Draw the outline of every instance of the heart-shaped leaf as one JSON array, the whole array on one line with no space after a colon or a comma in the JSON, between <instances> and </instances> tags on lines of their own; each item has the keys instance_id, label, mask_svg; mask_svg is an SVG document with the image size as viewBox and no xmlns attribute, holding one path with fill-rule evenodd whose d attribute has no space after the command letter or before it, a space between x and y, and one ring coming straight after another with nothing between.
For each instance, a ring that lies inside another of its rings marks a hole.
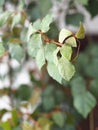
<instances>
[{"instance_id":1,"label":"heart-shaped leaf","mask_svg":"<svg viewBox=\"0 0 98 130\"><path fill-rule=\"evenodd\" d=\"M66 42L65 40L65 43L71 45L73 47L77 47L76 39L72 36L71 35L72 35L72 32L66 29L62 29L60 32L59 37L59 42L62 43L63 43L64 40L66 39ZM67 38L68 36L69 38L67 40L66 37ZM71 37L69 37L69 36L71 36Z\"/></svg>"},{"instance_id":2,"label":"heart-shaped leaf","mask_svg":"<svg viewBox=\"0 0 98 130\"><path fill-rule=\"evenodd\" d=\"M66 58L62 57L61 59L60 57L58 64L58 68L59 72L62 77L63 78L67 81L69 81L73 76L75 72L75 68Z\"/></svg>"}]
</instances>

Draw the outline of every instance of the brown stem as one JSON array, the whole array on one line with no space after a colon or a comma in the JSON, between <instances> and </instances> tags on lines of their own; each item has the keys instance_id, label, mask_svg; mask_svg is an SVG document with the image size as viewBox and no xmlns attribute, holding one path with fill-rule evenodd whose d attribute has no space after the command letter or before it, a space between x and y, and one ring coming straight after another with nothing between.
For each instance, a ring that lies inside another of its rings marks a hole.
<instances>
[{"instance_id":1,"label":"brown stem","mask_svg":"<svg viewBox=\"0 0 98 130\"><path fill-rule=\"evenodd\" d=\"M36 31L36 32L41 34L41 35L43 38L44 42L53 43L61 47L64 45L61 43L48 38L45 34L46 33L44 33L39 30Z\"/></svg>"},{"instance_id":2,"label":"brown stem","mask_svg":"<svg viewBox=\"0 0 98 130\"><path fill-rule=\"evenodd\" d=\"M73 63L77 58L79 53L80 47L80 41L77 39L76 38L78 45L78 46L77 50L76 55L72 60Z\"/></svg>"},{"instance_id":3,"label":"brown stem","mask_svg":"<svg viewBox=\"0 0 98 130\"><path fill-rule=\"evenodd\" d=\"M54 41L55 40L50 40L50 42L62 47L64 45L62 43Z\"/></svg>"},{"instance_id":4,"label":"brown stem","mask_svg":"<svg viewBox=\"0 0 98 130\"><path fill-rule=\"evenodd\" d=\"M70 37L74 37L73 33L72 35L70 35L64 39L62 43L64 44L66 40L70 38Z\"/></svg>"},{"instance_id":5,"label":"brown stem","mask_svg":"<svg viewBox=\"0 0 98 130\"><path fill-rule=\"evenodd\" d=\"M92 111L89 116L89 124L90 130L94 130L94 118L93 111Z\"/></svg>"},{"instance_id":6,"label":"brown stem","mask_svg":"<svg viewBox=\"0 0 98 130\"><path fill-rule=\"evenodd\" d=\"M78 45L79 43L77 50L76 56L75 56L72 61L73 63L76 59L78 55L80 48L80 41L76 38L74 34L72 34L65 38L62 43L54 41L53 39L49 39L45 34L46 33L44 33L39 30L37 30L37 33L40 33L43 38L44 42L47 43L53 43L61 47L67 42L65 41L71 37L74 37L77 41Z\"/></svg>"}]
</instances>

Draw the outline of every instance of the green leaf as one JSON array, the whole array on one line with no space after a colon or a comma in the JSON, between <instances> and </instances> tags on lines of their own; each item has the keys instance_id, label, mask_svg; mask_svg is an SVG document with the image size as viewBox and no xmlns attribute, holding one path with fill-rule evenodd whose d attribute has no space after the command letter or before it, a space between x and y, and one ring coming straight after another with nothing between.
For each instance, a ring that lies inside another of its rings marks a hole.
<instances>
[{"instance_id":1,"label":"green leaf","mask_svg":"<svg viewBox=\"0 0 98 130\"><path fill-rule=\"evenodd\" d=\"M91 42L89 46L87 46L86 53L87 55L91 55L92 59L94 58L98 58L98 46L97 42ZM91 58L90 57L90 59L91 59Z\"/></svg>"},{"instance_id":2,"label":"green leaf","mask_svg":"<svg viewBox=\"0 0 98 130\"><path fill-rule=\"evenodd\" d=\"M97 98L98 98L98 79L95 79L91 81L90 84L90 88L89 88L91 93Z\"/></svg>"},{"instance_id":3,"label":"green leaf","mask_svg":"<svg viewBox=\"0 0 98 130\"><path fill-rule=\"evenodd\" d=\"M59 42L62 43L63 42L65 38L70 37L68 36L72 35L72 32L66 29L62 29L59 34ZM73 47L77 47L76 39L73 37L68 38L65 42L65 44L71 45Z\"/></svg>"},{"instance_id":4,"label":"green leaf","mask_svg":"<svg viewBox=\"0 0 98 130\"><path fill-rule=\"evenodd\" d=\"M38 20L33 23L34 24L30 23L29 25L27 35L27 41L29 41L31 35L37 31L37 30L41 30L40 29L41 24L40 26L41 22L39 18Z\"/></svg>"},{"instance_id":5,"label":"green leaf","mask_svg":"<svg viewBox=\"0 0 98 130\"><path fill-rule=\"evenodd\" d=\"M5 24L9 17L11 13L8 11L5 12L0 15L0 26L3 26Z\"/></svg>"},{"instance_id":6,"label":"green leaf","mask_svg":"<svg viewBox=\"0 0 98 130\"><path fill-rule=\"evenodd\" d=\"M33 29L32 23L30 23L28 28L27 35L27 41L31 40L30 39L30 36L37 30Z\"/></svg>"},{"instance_id":7,"label":"green leaf","mask_svg":"<svg viewBox=\"0 0 98 130\"><path fill-rule=\"evenodd\" d=\"M74 105L78 112L85 118L87 117L90 111L94 108L96 104L96 100L92 94L88 91L86 89L85 81L82 79L84 78L78 77L71 82L72 87L71 85L72 90L72 94L74 99Z\"/></svg>"},{"instance_id":8,"label":"green leaf","mask_svg":"<svg viewBox=\"0 0 98 130\"><path fill-rule=\"evenodd\" d=\"M0 125L3 129L4 130L12 130L10 125L8 121L0 123Z\"/></svg>"},{"instance_id":9,"label":"green leaf","mask_svg":"<svg viewBox=\"0 0 98 130\"><path fill-rule=\"evenodd\" d=\"M12 129L14 130L21 130L23 129L19 126L17 126Z\"/></svg>"},{"instance_id":10,"label":"green leaf","mask_svg":"<svg viewBox=\"0 0 98 130\"><path fill-rule=\"evenodd\" d=\"M41 14L41 16L44 16L49 13L49 11L52 6L52 4L51 0L41 0L43 1L38 1L38 8Z\"/></svg>"},{"instance_id":11,"label":"green leaf","mask_svg":"<svg viewBox=\"0 0 98 130\"><path fill-rule=\"evenodd\" d=\"M0 125L0 130L4 130L3 129Z\"/></svg>"},{"instance_id":12,"label":"green leaf","mask_svg":"<svg viewBox=\"0 0 98 130\"><path fill-rule=\"evenodd\" d=\"M31 21L35 21L41 17L43 15L40 15L40 10L38 5L40 1L36 2L38 1L30 1L32 2L28 3L28 5L26 9L27 14L29 14L30 18ZM41 3L42 3L42 2L41 1Z\"/></svg>"},{"instance_id":13,"label":"green leaf","mask_svg":"<svg viewBox=\"0 0 98 130\"><path fill-rule=\"evenodd\" d=\"M50 39L57 39L57 38L59 31L58 27L55 22L54 20L50 25L50 29L47 33L47 37L48 35Z\"/></svg>"},{"instance_id":14,"label":"green leaf","mask_svg":"<svg viewBox=\"0 0 98 130\"><path fill-rule=\"evenodd\" d=\"M90 56L90 59L87 60L89 61L87 65L89 65L83 69L85 69L85 71L86 75L93 78L98 78L98 58L93 58L93 60Z\"/></svg>"},{"instance_id":15,"label":"green leaf","mask_svg":"<svg viewBox=\"0 0 98 130\"><path fill-rule=\"evenodd\" d=\"M61 47L60 52L62 56L69 60L71 59L72 51L72 50L71 46L65 44L65 45Z\"/></svg>"},{"instance_id":16,"label":"green leaf","mask_svg":"<svg viewBox=\"0 0 98 130\"><path fill-rule=\"evenodd\" d=\"M55 51L53 53L53 61L56 66L58 65L58 61L59 57L58 54L60 50L60 47L57 47Z\"/></svg>"},{"instance_id":17,"label":"green leaf","mask_svg":"<svg viewBox=\"0 0 98 130\"><path fill-rule=\"evenodd\" d=\"M64 91L58 90L56 90L55 94L56 92L56 102L60 104L61 104L61 101L62 103L65 99L65 95Z\"/></svg>"},{"instance_id":18,"label":"green leaf","mask_svg":"<svg viewBox=\"0 0 98 130\"><path fill-rule=\"evenodd\" d=\"M78 30L75 35L78 39L82 39L85 38L85 30L82 23L80 23L80 26Z\"/></svg>"},{"instance_id":19,"label":"green leaf","mask_svg":"<svg viewBox=\"0 0 98 130\"><path fill-rule=\"evenodd\" d=\"M54 121L59 127L63 127L65 123L65 119L63 113L59 112L55 112L52 116L52 117Z\"/></svg>"},{"instance_id":20,"label":"green leaf","mask_svg":"<svg viewBox=\"0 0 98 130\"><path fill-rule=\"evenodd\" d=\"M80 22L81 20L83 22L84 21L84 17L83 14L79 13L73 13L75 14L70 14L66 15L66 23L69 24L73 25L74 26L78 26L78 25Z\"/></svg>"},{"instance_id":21,"label":"green leaf","mask_svg":"<svg viewBox=\"0 0 98 130\"><path fill-rule=\"evenodd\" d=\"M46 97L42 98L42 105L44 110L48 111L52 110L55 106L55 98L52 96L44 96Z\"/></svg>"},{"instance_id":22,"label":"green leaf","mask_svg":"<svg viewBox=\"0 0 98 130\"><path fill-rule=\"evenodd\" d=\"M16 14L13 16L12 22L11 29L13 29L15 25L19 24L19 23L21 20L21 13L20 12Z\"/></svg>"},{"instance_id":23,"label":"green leaf","mask_svg":"<svg viewBox=\"0 0 98 130\"><path fill-rule=\"evenodd\" d=\"M22 47L20 45L14 44L10 43L12 44L9 43L9 50L11 57L15 59L19 62L21 62L22 58L23 60L24 53Z\"/></svg>"},{"instance_id":24,"label":"green leaf","mask_svg":"<svg viewBox=\"0 0 98 130\"><path fill-rule=\"evenodd\" d=\"M32 57L35 58L37 54L37 52L42 45L42 41L41 36L40 34L33 34L33 35L29 41L27 45L28 50L28 54Z\"/></svg>"},{"instance_id":25,"label":"green leaf","mask_svg":"<svg viewBox=\"0 0 98 130\"><path fill-rule=\"evenodd\" d=\"M66 124L65 129L66 130L76 130L75 125L70 124Z\"/></svg>"},{"instance_id":26,"label":"green leaf","mask_svg":"<svg viewBox=\"0 0 98 130\"><path fill-rule=\"evenodd\" d=\"M95 106L96 104L96 100L93 95L89 92L85 92L85 93L81 95L74 98L74 105L75 107L81 115L85 118L86 118L91 111Z\"/></svg>"},{"instance_id":27,"label":"green leaf","mask_svg":"<svg viewBox=\"0 0 98 130\"><path fill-rule=\"evenodd\" d=\"M11 111L12 115L12 122L13 120L15 127L17 125L19 120L18 119L18 114L16 109L14 109Z\"/></svg>"},{"instance_id":28,"label":"green leaf","mask_svg":"<svg viewBox=\"0 0 98 130\"><path fill-rule=\"evenodd\" d=\"M34 130L32 125L29 123L25 121L22 123L22 130Z\"/></svg>"},{"instance_id":29,"label":"green leaf","mask_svg":"<svg viewBox=\"0 0 98 130\"><path fill-rule=\"evenodd\" d=\"M62 78L60 74L59 73L57 66L53 63L48 62L47 69L49 75L55 80L61 84L62 84Z\"/></svg>"},{"instance_id":30,"label":"green leaf","mask_svg":"<svg viewBox=\"0 0 98 130\"><path fill-rule=\"evenodd\" d=\"M51 126L52 122L48 119L44 117L40 117L38 120L38 122L41 128L40 130L50 130L51 128Z\"/></svg>"},{"instance_id":31,"label":"green leaf","mask_svg":"<svg viewBox=\"0 0 98 130\"><path fill-rule=\"evenodd\" d=\"M17 91L16 95L16 99L17 98L20 100L26 101L30 98L32 91L30 87L26 85L21 85Z\"/></svg>"},{"instance_id":32,"label":"green leaf","mask_svg":"<svg viewBox=\"0 0 98 130\"><path fill-rule=\"evenodd\" d=\"M98 7L97 4L98 6L98 0L93 0L95 1L89 0L88 4L85 6L86 8L89 12L93 19L98 13L97 7Z\"/></svg>"},{"instance_id":33,"label":"green leaf","mask_svg":"<svg viewBox=\"0 0 98 130\"><path fill-rule=\"evenodd\" d=\"M79 76L80 77L76 77L71 81L72 91L72 95L75 96L77 96L80 92L80 94L85 92L86 90L85 82L83 78ZM79 89L76 89L77 88ZM77 91L76 92L76 90L77 90Z\"/></svg>"},{"instance_id":34,"label":"green leaf","mask_svg":"<svg viewBox=\"0 0 98 130\"><path fill-rule=\"evenodd\" d=\"M75 0L81 4L86 5L87 5L89 0Z\"/></svg>"},{"instance_id":35,"label":"green leaf","mask_svg":"<svg viewBox=\"0 0 98 130\"><path fill-rule=\"evenodd\" d=\"M5 51L5 49L2 42L0 42L0 57L4 55Z\"/></svg>"},{"instance_id":36,"label":"green leaf","mask_svg":"<svg viewBox=\"0 0 98 130\"><path fill-rule=\"evenodd\" d=\"M37 30L36 31L41 29L41 20L39 19L37 20L33 23L33 29Z\"/></svg>"},{"instance_id":37,"label":"green leaf","mask_svg":"<svg viewBox=\"0 0 98 130\"><path fill-rule=\"evenodd\" d=\"M75 73L75 68L66 58L62 57L62 59L61 57L58 63L58 69L61 76L63 78L67 81L68 81L72 78Z\"/></svg>"},{"instance_id":38,"label":"green leaf","mask_svg":"<svg viewBox=\"0 0 98 130\"><path fill-rule=\"evenodd\" d=\"M45 47L45 56L47 61L52 62L53 62L53 53L55 49L56 51L57 46L55 44L49 43L50 44L47 43Z\"/></svg>"},{"instance_id":39,"label":"green leaf","mask_svg":"<svg viewBox=\"0 0 98 130\"><path fill-rule=\"evenodd\" d=\"M3 5L5 2L5 0L1 0L0 2L0 6L4 6Z\"/></svg>"},{"instance_id":40,"label":"green leaf","mask_svg":"<svg viewBox=\"0 0 98 130\"><path fill-rule=\"evenodd\" d=\"M49 27L52 22L53 22L53 18L52 14L50 14L46 15L42 20L41 25L41 31L45 33L46 32L51 28Z\"/></svg>"},{"instance_id":41,"label":"green leaf","mask_svg":"<svg viewBox=\"0 0 98 130\"><path fill-rule=\"evenodd\" d=\"M86 72L87 67L88 69L88 62L89 60L86 54L84 53L80 53L78 58L77 61L76 67L78 72L82 73L83 74L87 73Z\"/></svg>"},{"instance_id":42,"label":"green leaf","mask_svg":"<svg viewBox=\"0 0 98 130\"><path fill-rule=\"evenodd\" d=\"M18 10L23 10L23 9L25 5L25 1L24 0L20 0L22 1L19 1Z\"/></svg>"},{"instance_id":43,"label":"green leaf","mask_svg":"<svg viewBox=\"0 0 98 130\"><path fill-rule=\"evenodd\" d=\"M37 53L36 60L37 65L40 70L42 67L45 63L45 48L43 47L41 47L38 51Z\"/></svg>"},{"instance_id":44,"label":"green leaf","mask_svg":"<svg viewBox=\"0 0 98 130\"><path fill-rule=\"evenodd\" d=\"M48 85L45 89L42 94L42 96L50 96L54 94L55 89L53 85Z\"/></svg>"}]
</instances>

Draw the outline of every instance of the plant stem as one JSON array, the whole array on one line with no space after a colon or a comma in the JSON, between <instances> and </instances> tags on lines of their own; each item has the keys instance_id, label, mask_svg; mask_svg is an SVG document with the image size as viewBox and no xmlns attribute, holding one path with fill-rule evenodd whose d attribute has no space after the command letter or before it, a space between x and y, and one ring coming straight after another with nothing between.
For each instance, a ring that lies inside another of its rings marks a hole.
<instances>
[{"instance_id":1,"label":"plant stem","mask_svg":"<svg viewBox=\"0 0 98 130\"><path fill-rule=\"evenodd\" d=\"M63 40L62 44L63 43L64 44L68 38L69 39L71 37L72 37L76 38L75 37L73 34L68 36Z\"/></svg>"},{"instance_id":2,"label":"plant stem","mask_svg":"<svg viewBox=\"0 0 98 130\"><path fill-rule=\"evenodd\" d=\"M61 47L63 46L63 43L58 42L48 38L45 33L44 33L39 30L37 30L37 33L40 33L45 43L53 43Z\"/></svg>"},{"instance_id":3,"label":"plant stem","mask_svg":"<svg viewBox=\"0 0 98 130\"><path fill-rule=\"evenodd\" d=\"M76 38L78 45L78 46L77 50L76 55L72 60L73 63L77 58L79 53L80 47L80 41L77 39Z\"/></svg>"},{"instance_id":4,"label":"plant stem","mask_svg":"<svg viewBox=\"0 0 98 130\"><path fill-rule=\"evenodd\" d=\"M94 118L93 111L92 111L89 116L89 124L90 130L94 130Z\"/></svg>"}]
</instances>

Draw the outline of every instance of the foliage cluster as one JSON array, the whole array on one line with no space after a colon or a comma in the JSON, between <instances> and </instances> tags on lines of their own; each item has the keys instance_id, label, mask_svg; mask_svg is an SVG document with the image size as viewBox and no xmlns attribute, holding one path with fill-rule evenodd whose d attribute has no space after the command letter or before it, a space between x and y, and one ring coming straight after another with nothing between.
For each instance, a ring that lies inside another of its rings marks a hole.
<instances>
[{"instance_id":1,"label":"foliage cluster","mask_svg":"<svg viewBox=\"0 0 98 130\"><path fill-rule=\"evenodd\" d=\"M83 39L85 36L84 28L81 22L78 31L74 34L70 31L66 29L63 29L60 31L58 41L53 39L57 39L58 32L59 32L55 22L53 22L53 16L49 11L53 5L52 1L48 0L38 1L33 1L27 2L23 0L20 1L16 0L0 0L0 28L0 39L1 37L0 46L0 62L2 63L5 57L9 58L8 59L8 63L9 71L4 75L1 74L0 77L3 80L6 76L10 76L10 86L4 86L0 91L1 97L7 94L11 101L11 110L4 109L6 108L0 110L0 130L75 130L78 123L82 117L86 118L91 111L95 106L98 95L97 85L98 71L97 67L98 57L97 51L98 47L96 44L90 44L85 50L85 51L80 53L78 59L74 62L79 50L80 43L79 39ZM79 22L84 21L84 17L82 13L78 12L76 7L76 3L80 4L86 9L90 12L91 16L94 17L97 13L95 6L97 6L98 1L96 0L92 2L91 0L68 0L69 5L65 17L65 21L67 25L78 26ZM31 84L24 84L17 86L18 90L13 88L13 84L16 76L26 63L29 62L30 56L35 59L38 67L43 72L39 75L40 79L36 78L36 73L39 74L38 70L33 69L29 69L28 71ZM11 60L13 59L17 60L20 64L18 68L14 69L11 65ZM10 113L10 117L7 121L2 121L3 117L8 113ZM57 81L53 81L47 74L47 71L52 78ZM70 14L70 10L74 10L72 14ZM55 1L60 4L61 0ZM11 6L12 10L9 9L8 5ZM76 67L76 73L74 72Z\"/></svg>"}]
</instances>

